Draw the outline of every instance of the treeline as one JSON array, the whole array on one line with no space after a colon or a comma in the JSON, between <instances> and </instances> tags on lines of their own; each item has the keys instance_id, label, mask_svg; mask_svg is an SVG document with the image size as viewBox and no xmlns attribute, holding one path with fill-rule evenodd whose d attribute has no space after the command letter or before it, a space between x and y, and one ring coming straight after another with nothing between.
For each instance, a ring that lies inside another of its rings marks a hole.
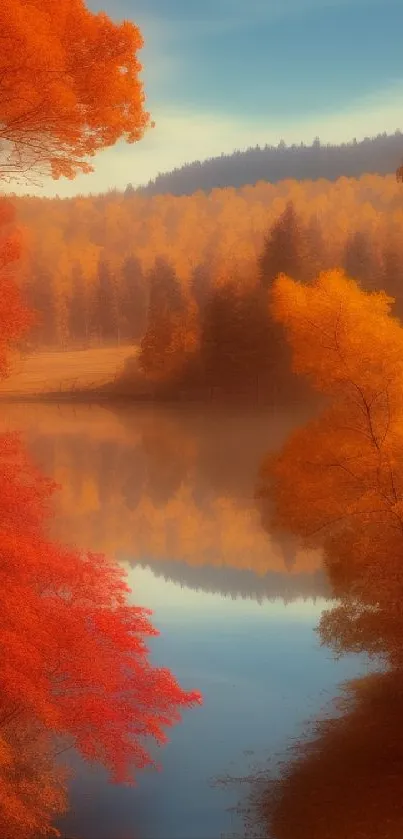
<instances>
[{"instance_id":1,"label":"treeline","mask_svg":"<svg viewBox=\"0 0 403 839\"><path fill-rule=\"evenodd\" d=\"M403 134L398 129L393 135L379 134L375 137L341 144L322 144L317 137L310 146L302 143L287 146L283 140L277 146L251 147L244 151L238 150L231 154L224 154L201 162L196 161L160 175L135 191L130 183L125 192L129 196L135 192L150 195L159 195L167 193L174 195L189 195L198 190L209 191L213 189L231 186L235 187L265 181L276 183L284 179L313 180L324 178L332 181L343 176L356 178L365 173L390 174L398 168L403 156Z\"/></svg>"},{"instance_id":2,"label":"treeline","mask_svg":"<svg viewBox=\"0 0 403 839\"><path fill-rule=\"evenodd\" d=\"M84 348L95 345L118 345L122 343L137 343L144 333L148 306L148 288L139 259L129 256L122 263L118 270L112 268L107 259L99 258L91 283L87 283L82 266L78 260L72 262L69 272L69 288L58 293L52 281L51 269L33 261L29 281L24 288L26 302L39 316L24 345L26 349L59 347L64 348L71 347Z\"/></svg>"},{"instance_id":3,"label":"treeline","mask_svg":"<svg viewBox=\"0 0 403 839\"><path fill-rule=\"evenodd\" d=\"M213 398L215 393L252 398L258 402L306 398L309 392L303 382L292 373L289 349L283 338L281 327L274 321L270 312L270 296L272 284L280 272L304 283L314 280L320 271L333 267L320 226L316 221L304 227L296 212L293 203L289 202L284 211L269 229L256 264L245 273L233 266L219 282L215 282L208 264L200 265L193 274L189 296L185 296L172 265L159 258L149 276L150 293L146 331L140 344L139 366L147 378L156 384L155 394L163 392L170 396L197 394ZM375 260L371 238L361 230L346 236L339 265L366 290L384 289L396 298L396 314L403 315L403 250L398 251L390 247L380 251L379 265ZM126 379L130 389L130 372Z\"/></svg>"},{"instance_id":4,"label":"treeline","mask_svg":"<svg viewBox=\"0 0 403 839\"><path fill-rule=\"evenodd\" d=\"M273 396L301 387L290 373L288 353L278 329L268 315L268 294L273 277L281 270L307 282L320 270L340 265L365 288L383 288L398 300L394 312L403 316L403 244L400 236L403 222L403 194L395 178L366 175L357 180L306 182L287 181L274 186L263 184L238 190L217 190L207 197L202 192L188 197L158 196L125 198L122 194L61 200L23 197L14 199L27 244L20 281L28 304L39 312L40 318L24 345L25 349L85 347L92 345L141 344L140 365L152 389L172 395L191 392L210 397L219 391L260 399L271 389ZM137 365L126 371L124 389L134 388Z\"/></svg>"}]
</instances>

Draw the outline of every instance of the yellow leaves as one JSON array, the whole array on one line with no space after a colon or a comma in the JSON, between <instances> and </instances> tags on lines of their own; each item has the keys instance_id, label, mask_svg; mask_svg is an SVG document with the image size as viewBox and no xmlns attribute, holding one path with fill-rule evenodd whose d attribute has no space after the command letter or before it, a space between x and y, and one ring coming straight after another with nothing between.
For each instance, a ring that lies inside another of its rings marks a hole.
<instances>
[{"instance_id":1,"label":"yellow leaves","mask_svg":"<svg viewBox=\"0 0 403 839\"><path fill-rule=\"evenodd\" d=\"M79 259L89 280L93 278L102 245L106 245L109 258L118 254L120 259L132 252L138 257L145 272L151 269L157 253L164 254L174 266L182 286L186 286L192 267L205 259L211 264L213 276L224 281L233 268L234 258L240 269L240 283L252 283L256 274L256 260L262 249L264 233L284 208L285 199L293 196L294 185L290 181L285 191L283 186L266 184L242 188L225 202L217 189L213 197L202 194L178 197L170 195L148 196L137 194L129 201L124 201L122 196L109 196L105 201L83 198L66 202L28 198L16 199L19 216L30 232L34 253L41 252L50 261L47 267L53 272L53 257L58 249L65 249L72 262ZM345 179L345 184L325 182L305 182L297 209L303 225L309 225L312 216L319 216L328 259L333 264L338 265L347 234L362 227L361 209L364 205L366 187L363 179ZM384 242L387 231L392 237L392 244L399 251L402 220L398 205L398 187L393 176L374 178L372 190L374 204L384 203L385 230L379 231L376 249ZM56 240L55 227L60 228L64 244ZM271 200L282 192L275 207ZM320 204L324 195L329 209ZM215 262L219 262L217 274L214 269Z\"/></svg>"},{"instance_id":2,"label":"yellow leaves","mask_svg":"<svg viewBox=\"0 0 403 839\"><path fill-rule=\"evenodd\" d=\"M284 276L279 277L274 286L273 309L276 319L284 325L295 355L295 369L309 375L317 387L333 396L333 406L316 421L292 436L274 470L286 478L288 465L297 479L291 492L293 497L290 507L297 503L296 492L304 509L303 517L315 518L314 512L325 504L331 513L338 513L340 508L348 509L358 491L362 500L363 487L367 493L384 491L393 453L400 450L399 461L403 450L403 431L399 408L402 404L403 376L403 329L388 315L389 303L387 296L365 294L339 270L321 274L312 286L303 286Z\"/></svg>"},{"instance_id":3,"label":"yellow leaves","mask_svg":"<svg viewBox=\"0 0 403 839\"><path fill-rule=\"evenodd\" d=\"M344 598L342 605L321 620L321 637L338 651L344 649L386 653L392 661L402 664L401 613L403 530L403 329L389 314L390 300L383 294L365 294L339 270L321 274L312 286L304 287L284 276L279 277L274 286L273 307L276 318L283 324L295 355L295 367L311 377L316 387L332 397L318 418L293 434L280 453L267 462L262 472L263 486L262 496L273 510L273 520L303 538L305 543L322 547L335 596Z\"/></svg>"},{"instance_id":4,"label":"yellow leaves","mask_svg":"<svg viewBox=\"0 0 403 839\"><path fill-rule=\"evenodd\" d=\"M389 313L392 300L383 293L369 294L364 292L339 269L321 273L313 284L304 286L283 275L279 276L274 285L272 308L275 319L285 327L294 355L294 370L308 376L316 388L330 394L340 393L340 386L346 394L359 398L361 389L368 400L377 399L387 383L403 394L403 331L397 321L391 318Z\"/></svg>"}]
</instances>

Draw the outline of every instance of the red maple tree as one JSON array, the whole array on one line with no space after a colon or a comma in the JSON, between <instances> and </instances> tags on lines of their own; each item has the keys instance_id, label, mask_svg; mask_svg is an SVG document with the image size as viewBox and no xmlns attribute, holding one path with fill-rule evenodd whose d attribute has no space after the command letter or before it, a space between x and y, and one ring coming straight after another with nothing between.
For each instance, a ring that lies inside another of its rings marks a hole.
<instances>
[{"instance_id":1,"label":"red maple tree","mask_svg":"<svg viewBox=\"0 0 403 839\"><path fill-rule=\"evenodd\" d=\"M180 719L181 710L201 701L199 693L184 691L168 670L151 665L145 640L156 633L150 621L150 611L128 603L129 589L122 569L106 557L64 547L47 537L50 499L55 487L29 460L18 435L0 434L0 579L2 595L0 618L0 836L4 839L54 834L51 823L66 807L65 790L55 754L74 745L87 760L101 762L117 781L133 782L136 770L153 763L146 741L166 742L166 729ZM79 172L93 171L86 158L124 138L128 143L141 139L151 120L146 112L137 53L143 42L138 28L130 22L114 23L104 13L94 14L79 0L0 0L0 179L6 180L28 172L73 178ZM0 377L8 375L13 348L35 319L22 301L13 273L21 248L21 236L15 228L12 205L0 198Z\"/></svg>"},{"instance_id":2,"label":"red maple tree","mask_svg":"<svg viewBox=\"0 0 403 839\"><path fill-rule=\"evenodd\" d=\"M3 594L0 615L0 833L4 839L23 834L27 838L40 830L49 833L51 818L65 807L63 786L51 755L74 745L86 759L108 766L116 782L133 782L135 770L153 764L147 748L149 737L161 744L167 740L166 728L179 721L181 711L201 701L200 694L183 690L169 670L151 666L145 639L158 634L151 624L149 610L128 604L129 589L123 569L106 556L69 549L47 537L47 520L51 513L50 499L56 487L30 460L17 434L1 434L0 439L0 583ZM13 215L8 203L0 203L4 234L0 240L0 273L2 293L0 300L0 374L7 373L10 349L31 323L33 317L25 307L8 269L19 255L18 236L9 230Z\"/></svg>"}]
</instances>

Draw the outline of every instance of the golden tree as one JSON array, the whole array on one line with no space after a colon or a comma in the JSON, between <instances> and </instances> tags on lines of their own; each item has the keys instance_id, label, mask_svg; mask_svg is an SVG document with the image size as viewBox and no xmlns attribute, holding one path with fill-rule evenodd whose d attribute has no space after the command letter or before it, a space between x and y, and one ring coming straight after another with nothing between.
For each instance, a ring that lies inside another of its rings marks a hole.
<instances>
[{"instance_id":1,"label":"golden tree","mask_svg":"<svg viewBox=\"0 0 403 839\"><path fill-rule=\"evenodd\" d=\"M149 114L144 109L145 97L139 75L142 68L136 54L144 44L139 29L131 22L114 23L105 13L94 14L87 9L82 0L2 0L0 7L0 179L14 179L31 171L57 179L62 176L72 179L79 172L89 173L94 169L85 159L123 139L130 143L140 140L146 128L151 125Z\"/></svg>"},{"instance_id":2,"label":"golden tree","mask_svg":"<svg viewBox=\"0 0 403 839\"><path fill-rule=\"evenodd\" d=\"M273 309L275 317L283 324L294 354L294 370L308 376L315 388L328 396L328 403L318 418L299 429L290 437L280 455L268 459L262 469L261 495L274 501L276 523L294 532L307 544L322 547L336 595L344 596L341 605L324 616L321 624L322 638L339 652L347 649L383 653L397 666L403 662L401 602L403 594L402 558L403 554L403 328L390 314L391 299L383 293L367 294L339 270L320 274L314 285L305 287L282 275L275 283Z\"/></svg>"}]
</instances>

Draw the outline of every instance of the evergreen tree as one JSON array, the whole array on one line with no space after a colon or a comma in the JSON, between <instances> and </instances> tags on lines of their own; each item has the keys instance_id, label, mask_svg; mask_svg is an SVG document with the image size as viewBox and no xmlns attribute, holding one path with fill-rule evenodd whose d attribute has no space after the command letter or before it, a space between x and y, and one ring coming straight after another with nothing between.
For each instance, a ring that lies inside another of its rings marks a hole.
<instances>
[{"instance_id":1,"label":"evergreen tree","mask_svg":"<svg viewBox=\"0 0 403 839\"><path fill-rule=\"evenodd\" d=\"M239 299L234 283L228 281L226 284L213 288L205 307L202 320L201 335L201 357L205 383L212 389L217 386L225 390L233 390L239 382L240 375L239 352L238 343L240 336L241 316L239 304Z\"/></svg>"},{"instance_id":2,"label":"evergreen tree","mask_svg":"<svg viewBox=\"0 0 403 839\"><path fill-rule=\"evenodd\" d=\"M305 282L310 282L317 278L319 273L328 267L326 250L321 226L316 216L312 216L309 223L303 231L302 237L303 241L302 252L303 250L302 277Z\"/></svg>"},{"instance_id":3,"label":"evergreen tree","mask_svg":"<svg viewBox=\"0 0 403 839\"><path fill-rule=\"evenodd\" d=\"M172 374L174 365L173 350L173 340L178 320L185 318L186 308L179 281L171 264L165 258L157 257L154 265L149 273L148 278L150 292L146 331L141 342L139 361L140 368L148 377L161 381L168 380Z\"/></svg>"},{"instance_id":4,"label":"evergreen tree","mask_svg":"<svg viewBox=\"0 0 403 839\"><path fill-rule=\"evenodd\" d=\"M291 373L291 354L284 337L282 326L274 321L270 313L270 304L273 283L277 276L283 273L297 281L309 281L320 260L318 230L313 221L307 229L303 230L295 210L293 202L289 200L283 213L272 226L265 240L264 248L258 263L261 286L268 291L267 305L269 309L265 360L265 391L269 400L283 399L288 400L305 398L305 392L298 379Z\"/></svg>"},{"instance_id":5,"label":"evergreen tree","mask_svg":"<svg viewBox=\"0 0 403 839\"><path fill-rule=\"evenodd\" d=\"M347 275L351 278L359 282L363 289L369 291L373 290L376 286L374 260L368 235L362 231L358 230L348 238L344 250L343 265Z\"/></svg>"},{"instance_id":6,"label":"evergreen tree","mask_svg":"<svg viewBox=\"0 0 403 839\"><path fill-rule=\"evenodd\" d=\"M267 374L272 372L276 361L273 342L272 327L268 309L268 293L259 285L258 286L246 289L240 296L238 306L238 332L235 351L237 355L240 380L238 383L247 385L249 389L253 388L257 401L261 399L262 385L266 390L268 383Z\"/></svg>"},{"instance_id":7,"label":"evergreen tree","mask_svg":"<svg viewBox=\"0 0 403 839\"><path fill-rule=\"evenodd\" d=\"M132 198L135 194L136 192L134 188L131 183L129 183L126 188L124 192L124 198L127 199Z\"/></svg>"},{"instance_id":8,"label":"evergreen tree","mask_svg":"<svg viewBox=\"0 0 403 839\"><path fill-rule=\"evenodd\" d=\"M259 270L261 282L264 288L270 288L278 274L284 273L296 280L303 280L303 242L300 224L292 201L289 201L283 213L274 223L265 239L263 251L259 260Z\"/></svg>"},{"instance_id":9,"label":"evergreen tree","mask_svg":"<svg viewBox=\"0 0 403 839\"><path fill-rule=\"evenodd\" d=\"M202 312L207 302L211 286L211 271L209 266L206 261L203 261L193 269L191 281L191 292L200 312Z\"/></svg>"}]
</instances>

